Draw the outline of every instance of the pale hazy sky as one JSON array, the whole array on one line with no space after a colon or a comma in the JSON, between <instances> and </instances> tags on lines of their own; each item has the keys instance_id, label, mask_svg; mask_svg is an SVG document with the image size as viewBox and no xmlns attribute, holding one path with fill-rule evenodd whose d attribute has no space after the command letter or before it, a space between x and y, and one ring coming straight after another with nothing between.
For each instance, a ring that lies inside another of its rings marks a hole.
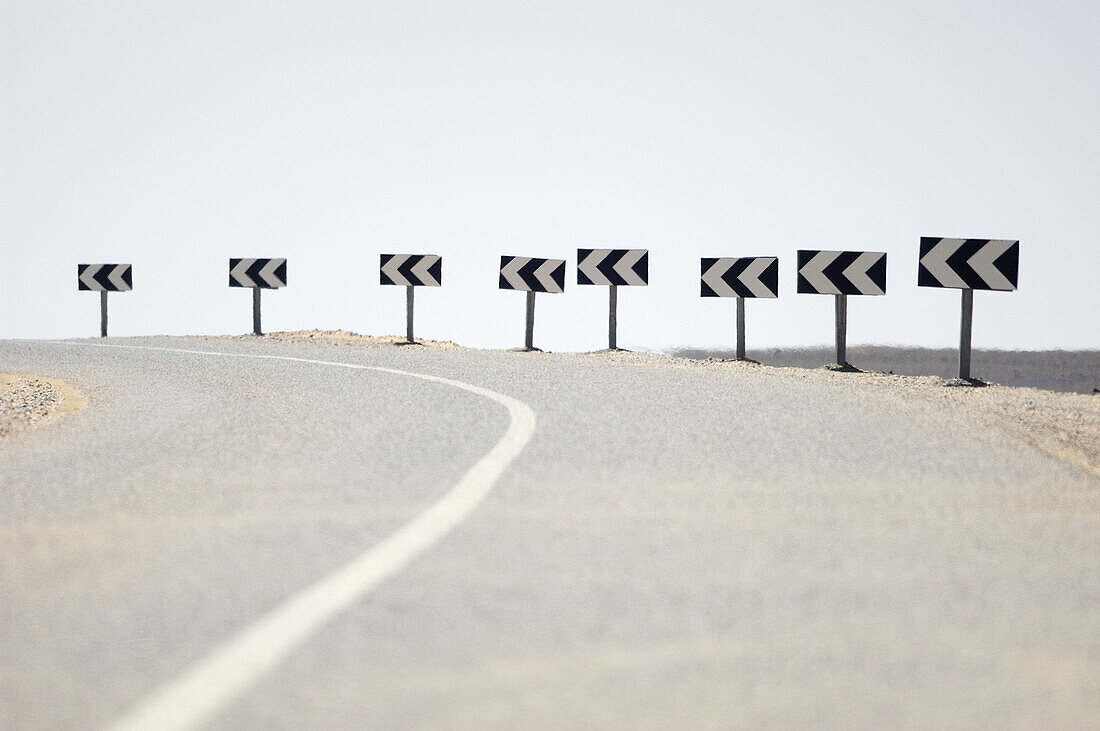
<instances>
[{"instance_id":1,"label":"pale hazy sky","mask_svg":"<svg viewBox=\"0 0 1100 731\"><path fill-rule=\"evenodd\" d=\"M974 345L982 348L1100 348L1100 2L434 2L65 2L4 0L0 24L0 338L90 336L98 334L98 297L76 289L77 263L133 262L135 291L110 296L112 335L244 333L251 328L249 292L226 286L229 257L287 256L289 287L263 296L265 329L343 328L376 335L403 331L404 292L378 284L378 253L442 253L444 287L417 293L417 334L475 346L510 347L522 344L524 295L496 289L501 253L569 260L566 294L538 296L535 344L551 349L586 350L606 346L606 288L575 285L576 248L650 248L650 287L619 290L621 346L733 346L734 302L699 298L699 256L778 255L781 298L748 302L748 348L831 342L832 298L795 294L795 252L799 247L888 251L888 295L849 299L849 342L948 346L957 343L959 292L915 287L920 235L1020 239L1019 291L975 295Z\"/></svg>"}]
</instances>

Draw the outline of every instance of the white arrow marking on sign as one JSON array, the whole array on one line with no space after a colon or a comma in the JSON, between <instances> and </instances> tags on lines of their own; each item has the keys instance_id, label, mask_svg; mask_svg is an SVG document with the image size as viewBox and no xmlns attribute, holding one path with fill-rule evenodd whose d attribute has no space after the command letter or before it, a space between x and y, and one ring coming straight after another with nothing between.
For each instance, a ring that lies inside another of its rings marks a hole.
<instances>
[{"instance_id":1,"label":"white arrow marking on sign","mask_svg":"<svg viewBox=\"0 0 1100 731\"><path fill-rule=\"evenodd\" d=\"M129 290L130 288L123 279L123 275L127 268L125 265L114 267L108 276L108 280L119 290Z\"/></svg>"},{"instance_id":2,"label":"white arrow marking on sign","mask_svg":"<svg viewBox=\"0 0 1100 731\"><path fill-rule=\"evenodd\" d=\"M79 277L79 280L86 286L92 289L98 289L100 285L94 278L94 276L102 267L102 265L89 265Z\"/></svg>"},{"instance_id":3,"label":"white arrow marking on sign","mask_svg":"<svg viewBox=\"0 0 1100 731\"><path fill-rule=\"evenodd\" d=\"M630 285L639 286L646 285L646 283L638 274L633 271L633 267L647 252L647 250L637 250L631 249L621 258L614 268L617 273Z\"/></svg>"},{"instance_id":4,"label":"white arrow marking on sign","mask_svg":"<svg viewBox=\"0 0 1100 731\"><path fill-rule=\"evenodd\" d=\"M420 257L419 261L412 267L412 273L419 279L420 283L430 286L439 286L439 284L429 272L429 268L439 259L433 255L425 255Z\"/></svg>"},{"instance_id":5,"label":"white arrow marking on sign","mask_svg":"<svg viewBox=\"0 0 1100 731\"><path fill-rule=\"evenodd\" d=\"M842 272L857 288L863 294L886 294L868 275L867 270L883 255L877 252L863 252Z\"/></svg>"},{"instance_id":6,"label":"white arrow marking on sign","mask_svg":"<svg viewBox=\"0 0 1100 731\"><path fill-rule=\"evenodd\" d=\"M407 280L399 273L399 267L407 260L407 255L393 255L381 268L383 273L389 278L397 284L408 284Z\"/></svg>"},{"instance_id":7,"label":"white arrow marking on sign","mask_svg":"<svg viewBox=\"0 0 1100 731\"><path fill-rule=\"evenodd\" d=\"M968 288L964 280L948 265L946 260L959 249L964 240L960 239L944 239L936 243L919 262L945 287Z\"/></svg>"},{"instance_id":8,"label":"white arrow marking on sign","mask_svg":"<svg viewBox=\"0 0 1100 731\"><path fill-rule=\"evenodd\" d=\"M558 293L563 292L551 275L552 273L561 263L559 260L548 259L535 270L535 276L547 291L553 293Z\"/></svg>"},{"instance_id":9,"label":"white arrow marking on sign","mask_svg":"<svg viewBox=\"0 0 1100 731\"><path fill-rule=\"evenodd\" d=\"M590 281L597 282L603 281L606 279L596 266L610 253L611 249L595 249L590 251L589 255L585 257L583 261L578 262L578 269L587 276Z\"/></svg>"},{"instance_id":10,"label":"white arrow marking on sign","mask_svg":"<svg viewBox=\"0 0 1100 731\"><path fill-rule=\"evenodd\" d=\"M771 264L774 260L770 258L760 257L753 260L742 272L738 278L756 297L765 298L773 298L777 296L766 286L760 281L759 277Z\"/></svg>"},{"instance_id":11,"label":"white arrow marking on sign","mask_svg":"<svg viewBox=\"0 0 1100 731\"><path fill-rule=\"evenodd\" d=\"M994 261L1008 250L1016 242L1003 240L991 240L984 245L967 262L975 272L984 279L987 285L995 290L1004 290L1011 291L1015 289L1012 284L994 265Z\"/></svg>"},{"instance_id":12,"label":"white arrow marking on sign","mask_svg":"<svg viewBox=\"0 0 1100 731\"><path fill-rule=\"evenodd\" d=\"M510 285L515 289L525 290L530 288L528 286L519 275L518 270L530 260L524 257L515 257L501 269L501 274Z\"/></svg>"},{"instance_id":13,"label":"white arrow marking on sign","mask_svg":"<svg viewBox=\"0 0 1100 731\"><path fill-rule=\"evenodd\" d=\"M266 265L261 268L260 275L261 279L267 284L272 286L284 284L275 273L275 270L285 261L281 259L271 259Z\"/></svg>"},{"instance_id":14,"label":"white arrow marking on sign","mask_svg":"<svg viewBox=\"0 0 1100 731\"><path fill-rule=\"evenodd\" d=\"M805 265L799 272L811 285L818 293L835 293L839 290L824 273L823 269L831 263L836 257L838 252L826 251L819 251Z\"/></svg>"},{"instance_id":15,"label":"white arrow marking on sign","mask_svg":"<svg viewBox=\"0 0 1100 731\"><path fill-rule=\"evenodd\" d=\"M721 275L731 267L734 259L724 258L720 258L703 274L702 279L717 295L724 297L732 297L736 296L736 292L723 280Z\"/></svg>"},{"instance_id":16,"label":"white arrow marking on sign","mask_svg":"<svg viewBox=\"0 0 1100 731\"><path fill-rule=\"evenodd\" d=\"M247 287L256 287L257 285L247 274L247 269L253 265L256 259L241 259L236 266L231 269L231 274L238 282Z\"/></svg>"}]
</instances>

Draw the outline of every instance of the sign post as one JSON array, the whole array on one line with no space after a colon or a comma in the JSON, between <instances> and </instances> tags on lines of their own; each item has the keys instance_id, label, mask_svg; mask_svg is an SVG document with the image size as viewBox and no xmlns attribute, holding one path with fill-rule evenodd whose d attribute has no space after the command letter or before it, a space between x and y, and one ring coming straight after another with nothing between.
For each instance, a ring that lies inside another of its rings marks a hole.
<instances>
[{"instance_id":1,"label":"sign post","mask_svg":"<svg viewBox=\"0 0 1100 731\"><path fill-rule=\"evenodd\" d=\"M743 297L736 297L736 359L740 361L746 360L745 315L745 301Z\"/></svg>"},{"instance_id":2,"label":"sign post","mask_svg":"<svg viewBox=\"0 0 1100 731\"><path fill-rule=\"evenodd\" d=\"M849 365L846 358L846 335L847 313L847 304L846 295L842 294L835 294L835 338L836 364L843 366Z\"/></svg>"},{"instance_id":3,"label":"sign post","mask_svg":"<svg viewBox=\"0 0 1100 731\"><path fill-rule=\"evenodd\" d=\"M920 241L920 255L918 265L918 287L955 288L962 290L957 384L976 384L971 377L971 342L974 290L1014 291L1017 287L1019 256L1019 240L959 239L932 237L922 237Z\"/></svg>"},{"instance_id":4,"label":"sign post","mask_svg":"<svg viewBox=\"0 0 1100 731\"><path fill-rule=\"evenodd\" d=\"M958 362L958 378L965 380L970 380L971 364L971 341L973 306L973 289L963 289L961 293L961 313L960 342Z\"/></svg>"},{"instance_id":5,"label":"sign post","mask_svg":"<svg viewBox=\"0 0 1100 731\"><path fill-rule=\"evenodd\" d=\"M132 291L132 264L79 264L78 269L78 291L100 291L100 337L107 337L108 331L108 292L115 291Z\"/></svg>"},{"instance_id":6,"label":"sign post","mask_svg":"<svg viewBox=\"0 0 1100 731\"><path fill-rule=\"evenodd\" d=\"M609 286L609 325L608 346L610 350L617 350L617 291L618 285L613 284Z\"/></svg>"},{"instance_id":7,"label":"sign post","mask_svg":"<svg viewBox=\"0 0 1100 731\"><path fill-rule=\"evenodd\" d=\"M380 259L380 285L406 286L406 341L396 343L400 345L418 344L414 338L414 287L419 286L441 287L441 257L437 255L405 254L381 254Z\"/></svg>"},{"instance_id":8,"label":"sign post","mask_svg":"<svg viewBox=\"0 0 1100 731\"><path fill-rule=\"evenodd\" d=\"M526 292L526 308L525 331L525 351L531 351L535 350L533 343L534 320L535 312L535 297L536 293L533 291Z\"/></svg>"},{"instance_id":9,"label":"sign post","mask_svg":"<svg viewBox=\"0 0 1100 731\"><path fill-rule=\"evenodd\" d=\"M262 335L261 320L261 287L253 287L253 334L258 336Z\"/></svg>"},{"instance_id":10,"label":"sign post","mask_svg":"<svg viewBox=\"0 0 1100 731\"><path fill-rule=\"evenodd\" d=\"M252 288L253 318L253 335L262 336L261 317L261 289L276 289L286 286L286 258L230 258L229 263L229 287Z\"/></svg>"},{"instance_id":11,"label":"sign post","mask_svg":"<svg viewBox=\"0 0 1100 731\"><path fill-rule=\"evenodd\" d=\"M511 256L501 256L499 283L499 289L526 291L526 301L525 344L523 350L527 352L538 351L533 342L535 294L539 292L554 293L564 293L566 260Z\"/></svg>"},{"instance_id":12,"label":"sign post","mask_svg":"<svg viewBox=\"0 0 1100 731\"><path fill-rule=\"evenodd\" d=\"M609 321L608 350L617 350L617 287L622 286L648 286L648 250L640 249L578 249L577 254L577 285L602 285L610 287L609 302Z\"/></svg>"},{"instance_id":13,"label":"sign post","mask_svg":"<svg viewBox=\"0 0 1100 731\"><path fill-rule=\"evenodd\" d=\"M700 293L702 297L736 297L736 360L746 361L745 298L778 298L778 259L774 257L744 257L740 258L701 258Z\"/></svg>"},{"instance_id":14,"label":"sign post","mask_svg":"<svg viewBox=\"0 0 1100 731\"><path fill-rule=\"evenodd\" d=\"M857 370L848 363L846 355L847 295L886 295L886 253L880 252L799 250L797 254L798 260L798 273L797 292L811 294L831 294L835 296L835 325L836 363L831 368L845 372Z\"/></svg>"}]
</instances>

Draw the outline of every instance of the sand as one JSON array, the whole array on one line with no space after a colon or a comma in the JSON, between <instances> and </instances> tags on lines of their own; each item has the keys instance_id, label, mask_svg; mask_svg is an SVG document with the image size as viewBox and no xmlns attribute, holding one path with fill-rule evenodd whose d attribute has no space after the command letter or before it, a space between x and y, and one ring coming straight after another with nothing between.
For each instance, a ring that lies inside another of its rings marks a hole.
<instances>
[{"instance_id":1,"label":"sand","mask_svg":"<svg viewBox=\"0 0 1100 731\"><path fill-rule=\"evenodd\" d=\"M88 399L64 381L32 375L0 373L0 439L9 438L20 432L46 424L54 418L86 408Z\"/></svg>"}]
</instances>

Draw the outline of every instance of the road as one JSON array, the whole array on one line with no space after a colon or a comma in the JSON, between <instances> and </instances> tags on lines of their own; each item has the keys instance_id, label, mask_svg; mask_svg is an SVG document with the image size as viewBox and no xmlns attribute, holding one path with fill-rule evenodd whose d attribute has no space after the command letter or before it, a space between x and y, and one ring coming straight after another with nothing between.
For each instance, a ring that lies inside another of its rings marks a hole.
<instances>
[{"instance_id":1,"label":"road","mask_svg":"<svg viewBox=\"0 0 1100 731\"><path fill-rule=\"evenodd\" d=\"M680 361L647 355L523 353L330 341L161 337L62 342L0 342L0 370L62 378L89 397L89 407L0 444L0 728L83 728L133 724L208 728L905 726L1096 727L1100 714L1100 477L1037 448L991 418L978 400L998 397L896 377Z\"/></svg>"}]
</instances>

